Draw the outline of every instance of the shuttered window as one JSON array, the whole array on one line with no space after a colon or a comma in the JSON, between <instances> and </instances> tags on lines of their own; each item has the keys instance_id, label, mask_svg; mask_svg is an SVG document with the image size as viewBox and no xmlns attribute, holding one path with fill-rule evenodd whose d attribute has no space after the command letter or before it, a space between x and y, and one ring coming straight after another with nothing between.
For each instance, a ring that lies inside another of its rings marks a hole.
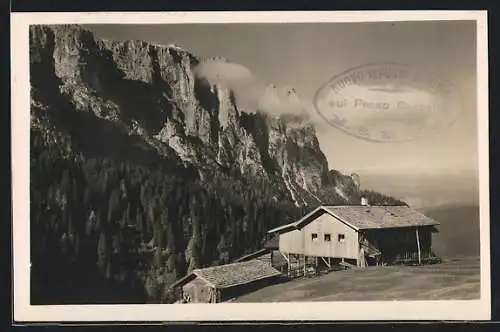
<instances>
[{"instance_id":1,"label":"shuttered window","mask_svg":"<svg viewBox=\"0 0 500 332\"><path fill-rule=\"evenodd\" d=\"M338 234L338 242L344 242L345 236L344 234Z\"/></svg>"}]
</instances>

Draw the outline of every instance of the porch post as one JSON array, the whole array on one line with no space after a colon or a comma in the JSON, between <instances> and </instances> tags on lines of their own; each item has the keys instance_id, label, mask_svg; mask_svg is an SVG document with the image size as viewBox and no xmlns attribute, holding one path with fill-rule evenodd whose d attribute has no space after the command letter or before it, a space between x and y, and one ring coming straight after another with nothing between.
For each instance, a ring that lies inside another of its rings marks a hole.
<instances>
[{"instance_id":1,"label":"porch post","mask_svg":"<svg viewBox=\"0 0 500 332\"><path fill-rule=\"evenodd\" d=\"M331 269L330 258L331 257L328 257L328 261L323 257L320 258L325 262L325 264L329 267L327 268Z\"/></svg>"},{"instance_id":2,"label":"porch post","mask_svg":"<svg viewBox=\"0 0 500 332\"><path fill-rule=\"evenodd\" d=\"M366 267L365 260L365 255L364 248L361 246L359 253L358 266L359 267Z\"/></svg>"},{"instance_id":3,"label":"porch post","mask_svg":"<svg viewBox=\"0 0 500 332\"><path fill-rule=\"evenodd\" d=\"M304 259L303 270L303 274L305 278L306 276L306 255L303 255Z\"/></svg>"},{"instance_id":4,"label":"porch post","mask_svg":"<svg viewBox=\"0 0 500 332\"><path fill-rule=\"evenodd\" d=\"M418 260L420 266L421 263L421 255L420 242L418 228L416 228L416 236L418 252Z\"/></svg>"},{"instance_id":5,"label":"porch post","mask_svg":"<svg viewBox=\"0 0 500 332\"><path fill-rule=\"evenodd\" d=\"M291 276L291 260L290 255L291 254L287 253L288 258L287 261L288 265L287 263L288 267L288 276Z\"/></svg>"}]
</instances>

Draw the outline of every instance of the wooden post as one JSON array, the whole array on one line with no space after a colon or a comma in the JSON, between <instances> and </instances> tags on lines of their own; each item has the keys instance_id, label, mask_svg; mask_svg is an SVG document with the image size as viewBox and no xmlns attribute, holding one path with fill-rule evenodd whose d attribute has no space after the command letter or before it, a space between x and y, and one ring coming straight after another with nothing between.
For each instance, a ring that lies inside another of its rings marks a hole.
<instances>
[{"instance_id":1,"label":"wooden post","mask_svg":"<svg viewBox=\"0 0 500 332\"><path fill-rule=\"evenodd\" d=\"M291 262L290 255L291 254L287 253L288 259L287 258L288 268L288 276L291 276Z\"/></svg>"},{"instance_id":2,"label":"wooden post","mask_svg":"<svg viewBox=\"0 0 500 332\"><path fill-rule=\"evenodd\" d=\"M306 277L306 257L307 256L303 255L304 259L303 268L303 276Z\"/></svg>"},{"instance_id":3,"label":"wooden post","mask_svg":"<svg viewBox=\"0 0 500 332\"><path fill-rule=\"evenodd\" d=\"M210 287L210 303L217 303L217 290L214 288Z\"/></svg>"},{"instance_id":4,"label":"wooden post","mask_svg":"<svg viewBox=\"0 0 500 332\"><path fill-rule=\"evenodd\" d=\"M420 242L418 228L416 228L416 236L418 252L418 260L420 266L421 263L421 255Z\"/></svg>"},{"instance_id":5,"label":"wooden post","mask_svg":"<svg viewBox=\"0 0 500 332\"><path fill-rule=\"evenodd\" d=\"M331 257L328 257L328 261L324 259L326 258L322 257L321 258L325 263L328 267L330 269L331 269L330 258Z\"/></svg>"}]
</instances>

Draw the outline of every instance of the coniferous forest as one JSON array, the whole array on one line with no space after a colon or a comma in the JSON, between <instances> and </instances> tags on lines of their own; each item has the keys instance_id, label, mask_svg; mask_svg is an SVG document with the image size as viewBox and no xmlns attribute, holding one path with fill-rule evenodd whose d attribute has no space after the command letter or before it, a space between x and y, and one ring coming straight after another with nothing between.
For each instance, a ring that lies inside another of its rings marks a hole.
<instances>
[{"instance_id":1,"label":"coniferous forest","mask_svg":"<svg viewBox=\"0 0 500 332\"><path fill-rule=\"evenodd\" d=\"M268 229L296 220L310 209L299 208L289 202L277 202L273 199L268 183L238 180L220 175L215 181L201 183L198 179L181 178L162 169L161 164L156 167L140 165L131 162L105 157L86 158L81 152L68 157L44 146L41 138L32 132L31 171L31 244L33 304L42 303L166 303L174 301L175 297L167 286L194 268L227 263L244 254L260 248ZM392 203L389 197L373 192L364 192L373 202Z\"/></svg>"},{"instance_id":2,"label":"coniferous forest","mask_svg":"<svg viewBox=\"0 0 500 332\"><path fill-rule=\"evenodd\" d=\"M32 134L31 171L31 222L33 278L32 283L35 300L61 303L82 295L101 301L118 302L121 295L128 304L132 296L136 302L167 302L173 299L163 292L167 285L193 268L226 263L243 254L259 248L268 229L299 217L303 211L292 204L273 200L266 183L236 181L232 178L221 176L214 181L202 183L198 180L180 178L157 167L145 166L105 157L85 158L82 153L69 158L43 146L38 136ZM79 301L87 303L89 299L82 297Z\"/></svg>"}]
</instances>

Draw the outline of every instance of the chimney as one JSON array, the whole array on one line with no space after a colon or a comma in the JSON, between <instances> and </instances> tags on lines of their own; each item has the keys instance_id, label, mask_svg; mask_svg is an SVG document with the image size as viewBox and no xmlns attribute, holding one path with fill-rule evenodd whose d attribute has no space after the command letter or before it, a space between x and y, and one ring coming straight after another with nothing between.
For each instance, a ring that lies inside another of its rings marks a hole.
<instances>
[{"instance_id":1,"label":"chimney","mask_svg":"<svg viewBox=\"0 0 500 332\"><path fill-rule=\"evenodd\" d=\"M365 197L361 197L361 205L364 206L369 206L369 203L367 198Z\"/></svg>"}]
</instances>

